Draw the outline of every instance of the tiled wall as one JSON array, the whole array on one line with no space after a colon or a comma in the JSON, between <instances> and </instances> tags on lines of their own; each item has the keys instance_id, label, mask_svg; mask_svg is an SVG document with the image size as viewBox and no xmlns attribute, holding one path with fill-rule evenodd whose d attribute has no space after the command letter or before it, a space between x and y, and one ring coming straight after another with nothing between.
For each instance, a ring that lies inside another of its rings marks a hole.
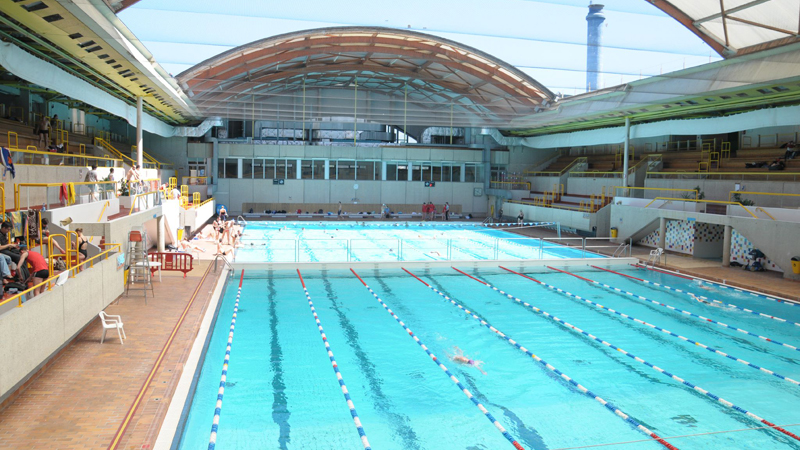
<instances>
[{"instance_id":1,"label":"tiled wall","mask_svg":"<svg viewBox=\"0 0 800 450\"><path fill-rule=\"evenodd\" d=\"M693 255L695 236L695 222L668 220L666 226L666 250ZM654 247L658 246L660 234L658 228L655 231L649 234L639 241L639 244Z\"/></svg>"},{"instance_id":2,"label":"tiled wall","mask_svg":"<svg viewBox=\"0 0 800 450\"><path fill-rule=\"evenodd\" d=\"M717 242L722 242L724 239L724 225L720 225L703 223L695 223L695 242L706 242L710 243Z\"/></svg>"},{"instance_id":3,"label":"tiled wall","mask_svg":"<svg viewBox=\"0 0 800 450\"><path fill-rule=\"evenodd\" d=\"M745 265L748 261L748 253L753 247L752 243L735 229L733 229L731 235L731 261L735 261ZM763 262L765 269L774 271L783 272L783 270L771 261L767 260Z\"/></svg>"}]
</instances>

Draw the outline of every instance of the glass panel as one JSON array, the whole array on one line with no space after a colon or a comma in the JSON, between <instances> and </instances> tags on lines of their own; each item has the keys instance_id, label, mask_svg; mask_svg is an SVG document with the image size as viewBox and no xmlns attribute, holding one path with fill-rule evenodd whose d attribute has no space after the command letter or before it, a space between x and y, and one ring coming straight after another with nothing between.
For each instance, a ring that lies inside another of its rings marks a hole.
<instances>
[{"instance_id":1,"label":"glass panel","mask_svg":"<svg viewBox=\"0 0 800 450\"><path fill-rule=\"evenodd\" d=\"M242 178L245 179L249 179L253 178L253 160L248 158L249 159L243 159L242 168Z\"/></svg>"},{"instance_id":2,"label":"glass panel","mask_svg":"<svg viewBox=\"0 0 800 450\"><path fill-rule=\"evenodd\" d=\"M337 161L337 180L355 180L355 161L341 160L343 161Z\"/></svg>"},{"instance_id":3,"label":"glass panel","mask_svg":"<svg viewBox=\"0 0 800 450\"><path fill-rule=\"evenodd\" d=\"M374 164L374 168L373 179L376 180L381 180L382 176L382 162L380 161L375 161Z\"/></svg>"},{"instance_id":4,"label":"glass panel","mask_svg":"<svg viewBox=\"0 0 800 450\"><path fill-rule=\"evenodd\" d=\"M313 179L325 180L325 160L313 160Z\"/></svg>"},{"instance_id":5,"label":"glass panel","mask_svg":"<svg viewBox=\"0 0 800 450\"><path fill-rule=\"evenodd\" d=\"M465 166L465 182L475 182L476 180L476 168L474 165L468 164L466 165Z\"/></svg>"},{"instance_id":6,"label":"glass panel","mask_svg":"<svg viewBox=\"0 0 800 450\"><path fill-rule=\"evenodd\" d=\"M374 168L376 163L373 161L357 161L357 170L356 174L357 176L357 180L374 180Z\"/></svg>"},{"instance_id":7,"label":"glass panel","mask_svg":"<svg viewBox=\"0 0 800 450\"><path fill-rule=\"evenodd\" d=\"M402 163L404 164L398 164L397 167L397 180L400 181L407 181L408 179L408 167L407 163Z\"/></svg>"},{"instance_id":8,"label":"glass panel","mask_svg":"<svg viewBox=\"0 0 800 450\"><path fill-rule=\"evenodd\" d=\"M389 181L395 181L399 178L397 178L398 165L395 163L387 163L386 176L386 180Z\"/></svg>"},{"instance_id":9,"label":"glass panel","mask_svg":"<svg viewBox=\"0 0 800 450\"><path fill-rule=\"evenodd\" d=\"M441 164L435 163L434 162L431 166L431 181L442 181L442 168Z\"/></svg>"},{"instance_id":10,"label":"glass panel","mask_svg":"<svg viewBox=\"0 0 800 450\"><path fill-rule=\"evenodd\" d=\"M313 169L312 160L302 160L301 165L301 179L313 179Z\"/></svg>"},{"instance_id":11,"label":"glass panel","mask_svg":"<svg viewBox=\"0 0 800 450\"><path fill-rule=\"evenodd\" d=\"M460 182L461 180L461 166L459 165L453 165L452 168L452 181L455 182Z\"/></svg>"},{"instance_id":12,"label":"glass panel","mask_svg":"<svg viewBox=\"0 0 800 450\"><path fill-rule=\"evenodd\" d=\"M264 179L272 179L276 178L275 159L264 159Z\"/></svg>"},{"instance_id":13,"label":"glass panel","mask_svg":"<svg viewBox=\"0 0 800 450\"><path fill-rule=\"evenodd\" d=\"M263 179L264 173L264 159L255 159L253 165L253 178L256 179Z\"/></svg>"},{"instance_id":14,"label":"glass panel","mask_svg":"<svg viewBox=\"0 0 800 450\"><path fill-rule=\"evenodd\" d=\"M219 158L218 161L218 166L217 177L218 179L225 178L225 159L223 158Z\"/></svg>"},{"instance_id":15,"label":"glass panel","mask_svg":"<svg viewBox=\"0 0 800 450\"><path fill-rule=\"evenodd\" d=\"M276 172L274 178L286 178L286 160L284 159L277 159L276 162Z\"/></svg>"},{"instance_id":16,"label":"glass panel","mask_svg":"<svg viewBox=\"0 0 800 450\"><path fill-rule=\"evenodd\" d=\"M292 159L288 159L284 161L286 161L285 178L288 179L297 179L296 166L298 160Z\"/></svg>"},{"instance_id":17,"label":"glass panel","mask_svg":"<svg viewBox=\"0 0 800 450\"><path fill-rule=\"evenodd\" d=\"M442 163L441 172L441 181L448 182L452 181L451 176L451 166L447 163Z\"/></svg>"},{"instance_id":18,"label":"glass panel","mask_svg":"<svg viewBox=\"0 0 800 450\"><path fill-rule=\"evenodd\" d=\"M238 178L238 159L227 158L225 161L225 171L224 178Z\"/></svg>"}]
</instances>

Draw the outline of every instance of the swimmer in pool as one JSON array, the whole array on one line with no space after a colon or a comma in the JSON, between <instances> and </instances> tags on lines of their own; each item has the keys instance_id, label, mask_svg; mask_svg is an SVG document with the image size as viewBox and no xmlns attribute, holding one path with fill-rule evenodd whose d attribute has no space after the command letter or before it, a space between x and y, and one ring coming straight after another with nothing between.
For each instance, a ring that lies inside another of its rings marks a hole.
<instances>
[{"instance_id":1,"label":"swimmer in pool","mask_svg":"<svg viewBox=\"0 0 800 450\"><path fill-rule=\"evenodd\" d=\"M699 302L706 304L713 307L717 307L719 306L715 304L697 296L691 294L692 298Z\"/></svg>"},{"instance_id":2,"label":"swimmer in pool","mask_svg":"<svg viewBox=\"0 0 800 450\"><path fill-rule=\"evenodd\" d=\"M482 369L483 361L471 359L464 355L463 351L459 347L454 347L456 355L446 355L453 361L462 364L472 366L479 370L482 374L486 375L487 373Z\"/></svg>"}]
</instances>

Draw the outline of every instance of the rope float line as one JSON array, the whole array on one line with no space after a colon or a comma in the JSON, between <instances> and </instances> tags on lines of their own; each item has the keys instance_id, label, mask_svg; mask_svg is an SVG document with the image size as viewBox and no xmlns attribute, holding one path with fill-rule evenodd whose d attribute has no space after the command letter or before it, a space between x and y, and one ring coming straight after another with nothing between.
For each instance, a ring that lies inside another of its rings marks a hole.
<instances>
[{"instance_id":1,"label":"rope float line","mask_svg":"<svg viewBox=\"0 0 800 450\"><path fill-rule=\"evenodd\" d=\"M766 295L730 286L720 283L707 280L701 280L700 278L688 277L671 272L657 269L653 269L644 266L631 264L633 266L639 268L643 268L657 272L681 278L693 280L700 280L717 286L726 289L735 291L735 292L748 294L756 297L765 299L790 306L799 307L800 303Z\"/></svg>"},{"instance_id":2,"label":"rope float line","mask_svg":"<svg viewBox=\"0 0 800 450\"><path fill-rule=\"evenodd\" d=\"M800 351L800 349L792 345L788 344L765 337L740 328L699 315L686 310L683 310L670 305L635 294L600 282L581 277L566 271L549 266L547 268L579 278L586 281L620 293L661 306L686 315L694 317L706 322L712 323L719 326L730 329L758 338L767 342L771 343L791 349L795 351Z\"/></svg>"},{"instance_id":3,"label":"rope float line","mask_svg":"<svg viewBox=\"0 0 800 450\"><path fill-rule=\"evenodd\" d=\"M352 417L365 450L371 450L371 448L361 422L339 369L326 335L319 319L316 311L299 269L297 269L297 272L314 318L323 341L339 384L350 411Z\"/></svg>"},{"instance_id":4,"label":"rope float line","mask_svg":"<svg viewBox=\"0 0 800 450\"><path fill-rule=\"evenodd\" d=\"M517 450L525 450L497 420L471 393L439 360L405 324L399 318L388 306L364 281L352 268L350 270L381 305L398 323L408 334L428 355L431 359L454 383L501 433Z\"/></svg>"},{"instance_id":5,"label":"rope float line","mask_svg":"<svg viewBox=\"0 0 800 450\"><path fill-rule=\"evenodd\" d=\"M590 267L625 277L637 280L646 284L652 285L683 294L687 295L696 299L701 299L706 300L753 314L789 324L800 326L800 323L794 322L768 314L755 311L729 303L725 303L721 301L704 296L695 294L689 291L677 288L640 278L621 273L608 269L592 265Z\"/></svg>"},{"instance_id":6,"label":"rope float line","mask_svg":"<svg viewBox=\"0 0 800 450\"><path fill-rule=\"evenodd\" d=\"M685 341L707 350L748 366L796 385L800 385L800 381L784 376L767 369L718 350L701 343L677 334L673 332L636 318L599 304L580 296L561 289L528 276L500 266L500 268L538 283L552 290L585 302L594 306L635 322L649 327Z\"/></svg>"},{"instance_id":7,"label":"rope float line","mask_svg":"<svg viewBox=\"0 0 800 450\"><path fill-rule=\"evenodd\" d=\"M607 347L617 351L641 364L645 365L658 372L729 408L744 414L751 418L795 439L800 441L800 437L762 418L757 415L718 396L698 386L643 359L628 352L621 348L583 330L578 327L567 322L516 297L488 283L482 281L470 276L470 278L480 281L486 286L503 295L531 309L560 324L565 327L577 332ZM453 268L463 274L465 273Z\"/></svg>"},{"instance_id":8,"label":"rope float line","mask_svg":"<svg viewBox=\"0 0 800 450\"><path fill-rule=\"evenodd\" d=\"M242 269L230 327L225 355L222 370L222 372L211 430L208 448L208 450L214 450L216 443L225 385L226 381L236 320L238 312L238 308L242 289L244 269Z\"/></svg>"},{"instance_id":9,"label":"rope float line","mask_svg":"<svg viewBox=\"0 0 800 450\"><path fill-rule=\"evenodd\" d=\"M505 334L498 330L472 311L466 309L460 304L427 283L403 267L406 272L468 315L477 320L483 325L532 358L537 362L575 387L582 393L597 401L618 416L658 442L671 450L677 450L677 448L670 444L650 430L637 422L618 408L595 394L533 353ZM496 290L496 288L453 267L453 269L490 287Z\"/></svg>"}]
</instances>

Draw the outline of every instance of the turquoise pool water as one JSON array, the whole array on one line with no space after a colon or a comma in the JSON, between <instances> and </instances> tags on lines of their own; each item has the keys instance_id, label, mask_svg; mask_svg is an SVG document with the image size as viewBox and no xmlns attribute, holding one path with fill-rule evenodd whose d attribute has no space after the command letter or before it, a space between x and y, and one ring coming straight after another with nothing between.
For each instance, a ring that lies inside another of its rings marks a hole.
<instances>
[{"instance_id":1,"label":"turquoise pool water","mask_svg":"<svg viewBox=\"0 0 800 450\"><path fill-rule=\"evenodd\" d=\"M355 270L362 279L523 448L552 450L649 439L646 434L452 304L421 281L451 298L555 368L660 436L698 435L669 440L678 449L800 449L800 442L774 429L765 429L760 422L547 317L454 270ZM363 447L297 273L245 271L216 436L216 449L358 449ZM303 278L369 442L374 449L498 449L515 448L350 271L303 271ZM758 416L778 425L800 424L800 389L797 385L498 268L465 272ZM525 273L533 278L795 380L800 380L800 353L550 269L543 273ZM225 291L182 434L180 449L208 448L239 278L238 274ZM604 271L572 268L572 273L792 345L800 344L797 326L727 307L714 307L687 296ZM650 271L628 268L620 272L684 289L800 323L800 308ZM459 347L470 359L483 361L484 375L474 366L449 360ZM646 441L602 448L664 449L658 442ZM800 427L785 427L796 434Z\"/></svg>"},{"instance_id":2,"label":"turquoise pool water","mask_svg":"<svg viewBox=\"0 0 800 450\"><path fill-rule=\"evenodd\" d=\"M343 222L335 223L313 222L249 222L241 239L244 246L237 249L236 258L237 262L252 262L271 261L275 262L354 261L409 261L507 259L533 259L599 257L590 252L520 235L474 223L439 223L425 224L402 222L373 223L367 222ZM573 244L581 244L577 239Z\"/></svg>"}]
</instances>

